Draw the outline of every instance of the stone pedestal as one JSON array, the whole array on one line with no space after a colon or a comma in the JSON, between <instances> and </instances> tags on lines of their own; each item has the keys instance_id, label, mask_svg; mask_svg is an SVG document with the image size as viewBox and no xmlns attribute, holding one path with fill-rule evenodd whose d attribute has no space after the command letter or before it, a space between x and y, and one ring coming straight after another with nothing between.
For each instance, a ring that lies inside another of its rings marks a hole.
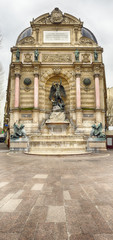
<instances>
[{"instance_id":1,"label":"stone pedestal","mask_svg":"<svg viewBox=\"0 0 113 240\"><path fill-rule=\"evenodd\" d=\"M53 109L53 111L50 115L49 119L47 121L46 119L46 124L49 129L51 135L52 135L56 134L54 135L60 134L58 135L66 134L66 130L69 125L69 121L70 120L66 119L65 113L60 111L60 108L57 106L56 105Z\"/></svg>"},{"instance_id":2,"label":"stone pedestal","mask_svg":"<svg viewBox=\"0 0 113 240\"><path fill-rule=\"evenodd\" d=\"M19 152L17 151L22 152L27 152L28 150L29 143L28 142L28 138L27 137L25 138L20 137L19 139L10 139L10 151L12 151Z\"/></svg>"},{"instance_id":3,"label":"stone pedestal","mask_svg":"<svg viewBox=\"0 0 113 240\"><path fill-rule=\"evenodd\" d=\"M107 150L106 147L106 140L102 138L89 138L87 142L87 151L90 152L102 152Z\"/></svg>"}]
</instances>

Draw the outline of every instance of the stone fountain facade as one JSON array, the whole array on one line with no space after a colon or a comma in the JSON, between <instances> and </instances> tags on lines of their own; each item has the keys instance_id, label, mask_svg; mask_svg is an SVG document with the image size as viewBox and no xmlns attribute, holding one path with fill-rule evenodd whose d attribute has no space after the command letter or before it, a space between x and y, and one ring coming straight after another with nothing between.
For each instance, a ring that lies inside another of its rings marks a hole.
<instances>
[{"instance_id":1,"label":"stone fountain facade","mask_svg":"<svg viewBox=\"0 0 113 240\"><path fill-rule=\"evenodd\" d=\"M39 154L72 154L86 152L87 139L91 130L91 126L94 124L102 123L104 130L105 128L106 120L105 116L106 108L106 89L104 65L102 61L102 54L103 50L98 44L94 34L83 26L83 22L70 14L64 13L64 14L56 7L51 13L52 14L47 13L34 19L30 24L31 26L23 31L18 38L15 46L11 48L12 55L12 59L10 67L7 95L7 112L9 119L9 130L11 135L13 131L13 124L15 123L25 125L26 134L29 140L29 152ZM50 90L53 83L61 81L58 79L61 79L66 93L66 98L63 99L65 106L64 111L53 108L52 103L49 98Z\"/></svg>"}]
</instances>

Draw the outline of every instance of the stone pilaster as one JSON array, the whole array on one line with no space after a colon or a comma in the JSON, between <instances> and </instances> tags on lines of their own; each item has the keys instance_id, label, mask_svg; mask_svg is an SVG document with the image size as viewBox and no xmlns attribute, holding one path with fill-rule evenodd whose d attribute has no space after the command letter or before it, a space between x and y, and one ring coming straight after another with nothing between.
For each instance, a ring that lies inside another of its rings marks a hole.
<instances>
[{"instance_id":1,"label":"stone pilaster","mask_svg":"<svg viewBox=\"0 0 113 240\"><path fill-rule=\"evenodd\" d=\"M75 75L76 79L76 125L77 127L81 127L82 125L82 117L81 102L81 98L80 83L80 78L81 74L80 73L76 73Z\"/></svg>"}]
</instances>

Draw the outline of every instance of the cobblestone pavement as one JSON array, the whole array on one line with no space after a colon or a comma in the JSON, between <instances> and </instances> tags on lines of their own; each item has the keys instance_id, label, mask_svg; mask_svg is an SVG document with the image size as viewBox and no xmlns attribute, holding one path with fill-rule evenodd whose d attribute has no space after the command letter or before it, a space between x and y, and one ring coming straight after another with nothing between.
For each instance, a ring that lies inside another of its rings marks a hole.
<instances>
[{"instance_id":1,"label":"cobblestone pavement","mask_svg":"<svg viewBox=\"0 0 113 240\"><path fill-rule=\"evenodd\" d=\"M3 152L5 153L0 152L0 240L80 240L113 240L113 151L110 151L104 154L98 154L79 156L64 156L60 157L54 156L38 156Z\"/></svg>"}]
</instances>

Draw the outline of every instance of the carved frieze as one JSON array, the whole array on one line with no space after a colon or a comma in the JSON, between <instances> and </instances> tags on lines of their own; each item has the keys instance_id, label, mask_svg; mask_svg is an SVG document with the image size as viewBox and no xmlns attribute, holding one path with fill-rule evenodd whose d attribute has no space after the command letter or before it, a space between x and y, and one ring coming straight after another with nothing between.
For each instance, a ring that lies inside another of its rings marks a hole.
<instances>
[{"instance_id":1,"label":"carved frieze","mask_svg":"<svg viewBox=\"0 0 113 240\"><path fill-rule=\"evenodd\" d=\"M28 68L24 67L24 69L23 67L21 71L24 72L34 72L34 69L30 67L31 68Z\"/></svg>"},{"instance_id":2,"label":"carved frieze","mask_svg":"<svg viewBox=\"0 0 113 240\"><path fill-rule=\"evenodd\" d=\"M21 45L31 45L35 44L35 39L34 38L30 36L31 37L27 37L23 39L18 43Z\"/></svg>"},{"instance_id":3,"label":"carved frieze","mask_svg":"<svg viewBox=\"0 0 113 240\"><path fill-rule=\"evenodd\" d=\"M61 62L59 63L66 62L67 63L72 62L72 55L70 54L53 54L47 55L49 54L43 54L42 57L42 62L49 62L47 63L52 62Z\"/></svg>"},{"instance_id":4,"label":"carved frieze","mask_svg":"<svg viewBox=\"0 0 113 240\"><path fill-rule=\"evenodd\" d=\"M28 63L32 62L32 54L26 53L28 54L24 54L24 62Z\"/></svg>"}]
</instances>

